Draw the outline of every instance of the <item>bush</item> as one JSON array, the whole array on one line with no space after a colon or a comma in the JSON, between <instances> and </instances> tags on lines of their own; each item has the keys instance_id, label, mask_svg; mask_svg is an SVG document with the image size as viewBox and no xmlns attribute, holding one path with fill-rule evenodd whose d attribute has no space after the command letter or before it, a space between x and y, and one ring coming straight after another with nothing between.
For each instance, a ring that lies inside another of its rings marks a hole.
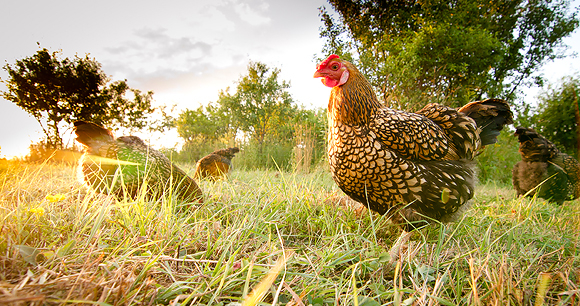
<instances>
[{"instance_id":1,"label":"bush","mask_svg":"<svg viewBox=\"0 0 580 306\"><path fill-rule=\"evenodd\" d=\"M208 154L220 149L222 149L234 146L235 145L228 145L226 141L218 140L210 140L200 141L196 140L196 141L189 142L183 145L182 149L178 151L174 148L164 148L159 150L174 162L183 163L191 163L195 164L198 160L202 158Z\"/></svg>"},{"instance_id":2,"label":"bush","mask_svg":"<svg viewBox=\"0 0 580 306\"><path fill-rule=\"evenodd\" d=\"M241 146L240 151L233 162L236 167L247 169L264 169L278 170L276 169L286 170L290 169L293 145L292 142L284 141L271 141L263 145L260 151L260 145L253 141Z\"/></svg>"},{"instance_id":3,"label":"bush","mask_svg":"<svg viewBox=\"0 0 580 306\"><path fill-rule=\"evenodd\" d=\"M49 142L45 140L38 141L40 142L30 144L29 149L29 153L24 157L24 161L30 163L42 163L46 162L61 163L69 163L76 164L81 154L81 149L77 146L73 146L68 148L60 149L55 149Z\"/></svg>"},{"instance_id":4,"label":"bush","mask_svg":"<svg viewBox=\"0 0 580 306\"><path fill-rule=\"evenodd\" d=\"M504 129L498 137L498 142L495 144L487 146L477 158L478 170L478 178L481 183L495 182L507 185L511 185L512 173L512 167L522 159L518 151L519 147L519 143L516 137L513 136L513 131Z\"/></svg>"}]
</instances>

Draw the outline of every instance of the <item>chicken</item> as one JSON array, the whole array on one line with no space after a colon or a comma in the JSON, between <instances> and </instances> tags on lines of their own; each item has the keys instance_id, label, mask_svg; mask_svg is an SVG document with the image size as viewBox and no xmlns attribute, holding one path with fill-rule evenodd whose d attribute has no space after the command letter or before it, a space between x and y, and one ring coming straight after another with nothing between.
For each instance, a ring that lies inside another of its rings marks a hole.
<instances>
[{"instance_id":1,"label":"chicken","mask_svg":"<svg viewBox=\"0 0 580 306\"><path fill-rule=\"evenodd\" d=\"M476 177L474 158L482 147L496 142L500 131L504 125L512 123L512 113L508 104L501 99L490 99L469 103L458 110L438 104L429 104L416 113L394 110L381 105L371 85L355 66L336 55L332 55L318 65L314 77L322 79L323 84L332 88L328 108L328 156L333 179L344 193L376 212L387 215L393 222L402 226L406 231L427 224L430 219L446 221L463 205L474 196Z\"/></svg>"},{"instance_id":2,"label":"chicken","mask_svg":"<svg viewBox=\"0 0 580 306\"><path fill-rule=\"evenodd\" d=\"M519 151L522 158L514 167L512 171L512 181L518 195L526 195L531 196L535 194L539 197L553 201L560 204L567 200L577 199L580 195L580 186L579 182L580 174L580 166L577 160L570 156L559 151L554 144L530 128L517 127L514 136L517 136L520 143Z\"/></svg>"},{"instance_id":3,"label":"chicken","mask_svg":"<svg viewBox=\"0 0 580 306\"><path fill-rule=\"evenodd\" d=\"M113 194L120 198L126 195L134 199L140 194L140 189L146 186L148 196L158 196L167 191L175 192L179 200L203 202L202 191L193 179L189 177L186 173L175 165L162 153L146 145L138 136L123 136L115 138L112 132L96 124L83 121L78 121L73 124L77 136L76 140L84 145L85 151L79 162L79 174L86 184L102 193Z\"/></svg>"},{"instance_id":4,"label":"chicken","mask_svg":"<svg viewBox=\"0 0 580 306\"><path fill-rule=\"evenodd\" d=\"M216 179L224 176L230 171L231 167L231 159L239 152L239 148L235 147L224 149L215 151L209 154L198 161L196 165L195 176L197 178L203 178Z\"/></svg>"}]
</instances>

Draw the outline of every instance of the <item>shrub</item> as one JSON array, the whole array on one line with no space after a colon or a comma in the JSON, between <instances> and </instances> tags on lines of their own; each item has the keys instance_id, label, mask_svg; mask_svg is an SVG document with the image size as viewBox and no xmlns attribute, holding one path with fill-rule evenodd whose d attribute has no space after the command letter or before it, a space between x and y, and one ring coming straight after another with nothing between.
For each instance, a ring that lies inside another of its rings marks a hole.
<instances>
[{"instance_id":1,"label":"shrub","mask_svg":"<svg viewBox=\"0 0 580 306\"><path fill-rule=\"evenodd\" d=\"M511 185L512 171L513 166L522 159L518 151L519 145L517 138L513 136L513 131L504 129L498 137L498 142L495 144L487 146L477 158L478 170L478 178L481 183L495 182L507 185Z\"/></svg>"}]
</instances>

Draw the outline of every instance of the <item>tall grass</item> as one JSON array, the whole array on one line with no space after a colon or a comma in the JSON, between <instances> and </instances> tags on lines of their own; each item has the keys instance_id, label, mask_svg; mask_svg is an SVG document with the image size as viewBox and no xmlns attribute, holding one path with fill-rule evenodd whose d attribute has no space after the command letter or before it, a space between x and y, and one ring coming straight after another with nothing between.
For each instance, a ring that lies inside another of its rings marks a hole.
<instances>
[{"instance_id":1,"label":"tall grass","mask_svg":"<svg viewBox=\"0 0 580 306\"><path fill-rule=\"evenodd\" d=\"M576 305L580 303L580 206L577 200L559 206L534 198L516 198L511 189L489 183L479 187L472 208L456 223L432 225L414 234L393 263L388 251L401 231L383 218L344 198L326 171L320 169L308 174L271 171L233 171L228 180L199 182L206 196L206 203L186 209L171 197L118 201L110 197L94 193L77 183L73 166L11 164L2 168L0 176L0 304L35 305L94 303L101 305L225 305L250 301L250 294L260 304L307 305Z\"/></svg>"}]
</instances>

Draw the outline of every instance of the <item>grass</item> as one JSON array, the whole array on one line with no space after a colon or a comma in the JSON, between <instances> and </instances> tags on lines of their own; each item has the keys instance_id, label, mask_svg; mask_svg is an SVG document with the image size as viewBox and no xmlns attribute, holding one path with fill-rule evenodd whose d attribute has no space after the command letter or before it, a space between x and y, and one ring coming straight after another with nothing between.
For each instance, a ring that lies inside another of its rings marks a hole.
<instances>
[{"instance_id":1,"label":"grass","mask_svg":"<svg viewBox=\"0 0 580 306\"><path fill-rule=\"evenodd\" d=\"M308 174L267 171L234 171L226 181L199 182L206 196L205 203L187 209L169 197L120 201L92 192L77 182L73 166L47 164L25 165L4 163L0 168L0 304L23 305L93 304L102 305L237 305L241 304L326 305L580 305L580 201L565 202L561 207L539 199L517 198L510 187L488 183L479 187L471 208L455 223L433 225L414 233L397 261L392 262L388 252L401 231L382 217L372 213L343 198L327 172L321 170Z\"/></svg>"}]
</instances>

